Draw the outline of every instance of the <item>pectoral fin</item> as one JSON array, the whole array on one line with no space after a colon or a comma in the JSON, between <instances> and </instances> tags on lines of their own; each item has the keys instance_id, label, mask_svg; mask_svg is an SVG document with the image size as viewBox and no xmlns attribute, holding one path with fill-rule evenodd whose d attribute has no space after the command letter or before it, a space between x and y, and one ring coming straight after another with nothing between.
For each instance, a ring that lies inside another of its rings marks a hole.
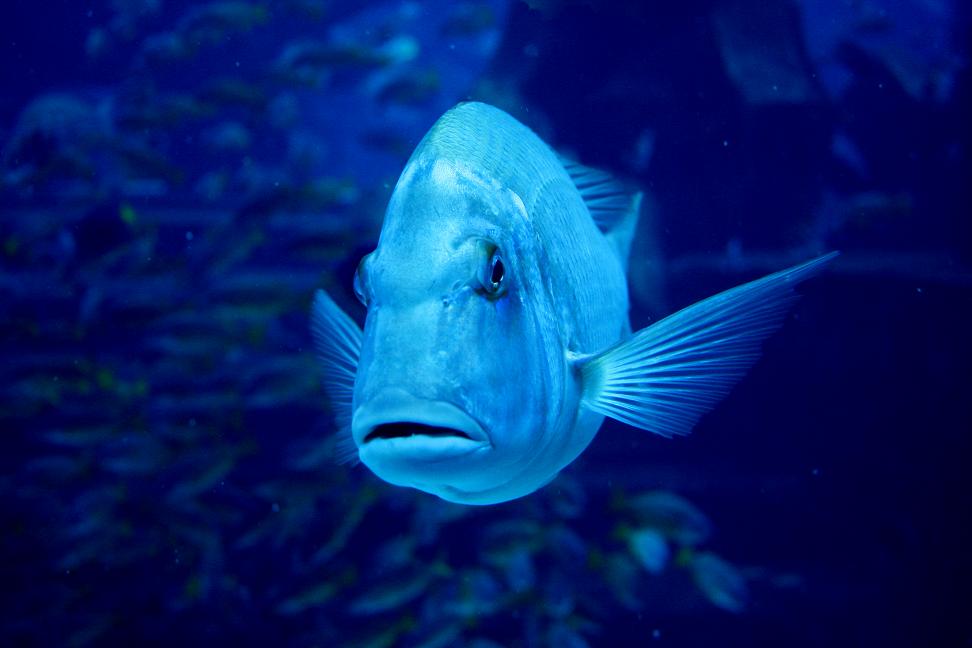
<instances>
[{"instance_id":1,"label":"pectoral fin","mask_svg":"<svg viewBox=\"0 0 972 648\"><path fill-rule=\"evenodd\" d=\"M762 341L781 326L785 314L798 297L792 287L812 276L838 254L834 252L813 260L723 292L686 308L636 333L632 337L600 354L580 360L583 384L582 405L619 421L668 437L688 434L699 418L725 396L758 358Z\"/></svg>"},{"instance_id":2,"label":"pectoral fin","mask_svg":"<svg viewBox=\"0 0 972 648\"><path fill-rule=\"evenodd\" d=\"M324 370L324 386L333 408L338 429L338 438L336 452L339 463L356 461L358 451L352 439L350 426L353 389L362 343L362 331L357 325L333 300L324 290L317 290L312 308L311 331Z\"/></svg>"}]
</instances>

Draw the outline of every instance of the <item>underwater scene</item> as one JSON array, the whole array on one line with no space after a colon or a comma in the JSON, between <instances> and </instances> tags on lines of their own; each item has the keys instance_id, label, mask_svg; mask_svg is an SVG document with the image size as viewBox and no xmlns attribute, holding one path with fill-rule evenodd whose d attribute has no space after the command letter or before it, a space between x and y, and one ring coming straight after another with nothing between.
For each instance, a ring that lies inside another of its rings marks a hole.
<instances>
[{"instance_id":1,"label":"underwater scene","mask_svg":"<svg viewBox=\"0 0 972 648\"><path fill-rule=\"evenodd\" d=\"M323 646L447 648L651 646L972 646L972 77L969 66L972 6L959 0L226 0L9 0L0 21L0 544L0 646Z\"/></svg>"}]
</instances>

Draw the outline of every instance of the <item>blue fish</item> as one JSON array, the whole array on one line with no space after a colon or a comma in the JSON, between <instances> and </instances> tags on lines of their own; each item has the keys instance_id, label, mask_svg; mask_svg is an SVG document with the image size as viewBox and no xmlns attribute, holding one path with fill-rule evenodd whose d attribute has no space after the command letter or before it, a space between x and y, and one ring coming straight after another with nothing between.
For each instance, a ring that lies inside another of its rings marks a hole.
<instances>
[{"instance_id":1,"label":"blue fish","mask_svg":"<svg viewBox=\"0 0 972 648\"><path fill-rule=\"evenodd\" d=\"M532 131L501 110L481 103L462 103L444 114L416 147L391 196L376 250L361 260L354 279L355 293L368 310L363 331L321 290L313 303L312 332L325 368L325 388L335 408L347 451L390 484L419 489L460 504L493 504L524 496L547 484L588 446L606 416L667 437L688 434L701 415L713 407L757 360L762 340L779 327L795 298L794 285L818 272L835 252L714 296L632 334L628 320L627 259L639 211L640 194L628 192L609 175L561 158Z\"/></svg>"}]
</instances>

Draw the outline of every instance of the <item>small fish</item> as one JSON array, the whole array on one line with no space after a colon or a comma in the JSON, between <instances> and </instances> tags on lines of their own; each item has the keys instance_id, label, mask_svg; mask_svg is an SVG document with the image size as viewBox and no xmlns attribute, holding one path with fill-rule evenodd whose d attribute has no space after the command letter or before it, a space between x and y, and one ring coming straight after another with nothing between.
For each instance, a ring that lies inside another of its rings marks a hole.
<instances>
[{"instance_id":1,"label":"small fish","mask_svg":"<svg viewBox=\"0 0 972 648\"><path fill-rule=\"evenodd\" d=\"M664 536L654 529L639 529L632 532L628 539L629 547L634 555L650 574L658 574L662 572L667 564L670 552Z\"/></svg>"},{"instance_id":2,"label":"small fish","mask_svg":"<svg viewBox=\"0 0 972 648\"><path fill-rule=\"evenodd\" d=\"M445 588L437 592L444 597L441 601L431 598L426 599L426 604L434 605L436 613L443 613L448 617L471 621L491 615L499 610L503 603L503 586L488 570L477 568L462 571L454 584L457 589Z\"/></svg>"},{"instance_id":3,"label":"small fish","mask_svg":"<svg viewBox=\"0 0 972 648\"><path fill-rule=\"evenodd\" d=\"M419 546L429 546L439 541L441 529L467 517L470 513L470 508L462 506L445 504L438 500L419 499L415 505L415 512L411 521L410 532L415 538Z\"/></svg>"},{"instance_id":4,"label":"small fish","mask_svg":"<svg viewBox=\"0 0 972 648\"><path fill-rule=\"evenodd\" d=\"M370 616L401 608L423 595L434 581L448 575L450 569L441 562L426 566L415 564L413 569L407 570L401 574L384 580L382 582L350 602L348 610L353 616Z\"/></svg>"},{"instance_id":5,"label":"small fish","mask_svg":"<svg viewBox=\"0 0 972 648\"><path fill-rule=\"evenodd\" d=\"M176 93L167 95L150 93L144 96L139 95L128 100L118 108L117 125L124 130L162 129L200 122L217 114L217 109L188 94ZM142 155L152 158L161 158L161 160L143 164L166 164L161 154L150 149L141 148Z\"/></svg>"},{"instance_id":6,"label":"small fish","mask_svg":"<svg viewBox=\"0 0 972 648\"><path fill-rule=\"evenodd\" d=\"M419 643L415 644L417 648L444 648L457 645L463 631L463 625L458 622L454 622L442 626L429 634Z\"/></svg>"},{"instance_id":7,"label":"small fish","mask_svg":"<svg viewBox=\"0 0 972 648\"><path fill-rule=\"evenodd\" d=\"M624 608L630 611L639 611L643 606L643 602L638 595L638 585L641 581L642 574L633 560L626 555L618 553L612 553L605 557L603 565L603 578L616 601Z\"/></svg>"},{"instance_id":8,"label":"small fish","mask_svg":"<svg viewBox=\"0 0 972 648\"><path fill-rule=\"evenodd\" d=\"M232 77L222 77L209 82L203 86L199 93L199 99L204 103L214 104L223 108L232 106L245 108L257 111L263 110L269 102L265 89L259 84Z\"/></svg>"},{"instance_id":9,"label":"small fish","mask_svg":"<svg viewBox=\"0 0 972 648\"><path fill-rule=\"evenodd\" d=\"M355 638L352 644L361 648L391 648L402 644L403 636L414 630L417 623L411 615L405 614L393 623L373 624L365 636Z\"/></svg>"},{"instance_id":10,"label":"small fish","mask_svg":"<svg viewBox=\"0 0 972 648\"><path fill-rule=\"evenodd\" d=\"M122 476L135 476L150 475L161 470L171 458L163 443L150 435L129 435L113 443L108 449L107 456L103 457L99 462L100 467L111 473Z\"/></svg>"},{"instance_id":11,"label":"small fish","mask_svg":"<svg viewBox=\"0 0 972 648\"><path fill-rule=\"evenodd\" d=\"M587 502L586 494L582 485L575 477L561 473L548 490L552 509L560 519L570 519L579 517L582 513Z\"/></svg>"},{"instance_id":12,"label":"small fish","mask_svg":"<svg viewBox=\"0 0 972 648\"><path fill-rule=\"evenodd\" d=\"M275 66L276 73L283 79L313 85L319 82L324 75L340 71L361 70L369 70L382 67L391 63L393 59L390 55L378 49L370 48L363 44L350 42L336 43L317 41L296 41L287 45L278 57Z\"/></svg>"},{"instance_id":13,"label":"small fish","mask_svg":"<svg viewBox=\"0 0 972 648\"><path fill-rule=\"evenodd\" d=\"M625 269L639 210L640 194L628 194L609 175L560 158L537 135L503 111L481 103L463 103L445 113L420 142L393 190L376 250L360 262L354 281L355 293L368 310L364 331L322 290L314 299L312 331L325 367L325 387L344 426L345 446L378 476L391 484L416 488L460 504L492 504L523 497L548 483L586 448L607 416L666 437L688 434L698 419L724 396L758 358L761 341L780 326L795 297L793 286L817 273L836 254L830 254L704 300L631 335Z\"/></svg>"},{"instance_id":14,"label":"small fish","mask_svg":"<svg viewBox=\"0 0 972 648\"><path fill-rule=\"evenodd\" d=\"M505 579L510 591L517 593L533 590L536 585L537 577L533 558L528 548L519 548L508 555L501 566L503 570Z\"/></svg>"},{"instance_id":15,"label":"small fish","mask_svg":"<svg viewBox=\"0 0 972 648\"><path fill-rule=\"evenodd\" d=\"M143 60L151 64L161 64L184 60L191 57L194 52L194 48L188 44L180 34L168 31L151 35L145 38L141 46L140 55Z\"/></svg>"},{"instance_id":16,"label":"small fish","mask_svg":"<svg viewBox=\"0 0 972 648\"><path fill-rule=\"evenodd\" d=\"M550 629L548 633L548 645L566 648L590 648L590 645L579 632L568 623L563 621L557 621Z\"/></svg>"},{"instance_id":17,"label":"small fish","mask_svg":"<svg viewBox=\"0 0 972 648\"><path fill-rule=\"evenodd\" d=\"M276 607L277 613L286 616L291 616L299 614L309 609L321 607L328 604L340 594L342 590L353 584L357 577L354 569L348 568L335 576L317 584L282 602Z\"/></svg>"},{"instance_id":18,"label":"small fish","mask_svg":"<svg viewBox=\"0 0 972 648\"><path fill-rule=\"evenodd\" d=\"M224 39L227 34L247 32L269 20L269 12L266 7L256 3L229 1L193 5L181 18L178 24L178 33L184 37L187 42L194 43L204 42L215 43Z\"/></svg>"},{"instance_id":19,"label":"small fish","mask_svg":"<svg viewBox=\"0 0 972 648\"><path fill-rule=\"evenodd\" d=\"M118 432L111 426L105 425L90 427L79 426L63 430L53 430L44 434L44 440L53 445L78 450L86 448L96 448L118 437Z\"/></svg>"},{"instance_id":20,"label":"small fish","mask_svg":"<svg viewBox=\"0 0 972 648\"><path fill-rule=\"evenodd\" d=\"M237 465L238 457L236 453L232 454L227 453L223 456L207 459L206 463L200 462L200 471L185 479L180 481L169 489L165 499L170 502L177 502L194 498L216 487Z\"/></svg>"},{"instance_id":21,"label":"small fish","mask_svg":"<svg viewBox=\"0 0 972 648\"><path fill-rule=\"evenodd\" d=\"M28 461L24 466L27 473L39 476L42 481L49 482L59 482L64 483L69 482L83 475L90 467L88 461L75 455L54 455L40 457Z\"/></svg>"},{"instance_id":22,"label":"small fish","mask_svg":"<svg viewBox=\"0 0 972 648\"><path fill-rule=\"evenodd\" d=\"M433 98L440 89L440 80L438 72L434 70L424 70L395 78L380 86L375 93L376 100L382 104L396 104L414 106L423 105Z\"/></svg>"},{"instance_id":23,"label":"small fish","mask_svg":"<svg viewBox=\"0 0 972 648\"><path fill-rule=\"evenodd\" d=\"M502 645L490 639L475 637L465 644L469 648L502 648Z\"/></svg>"},{"instance_id":24,"label":"small fish","mask_svg":"<svg viewBox=\"0 0 972 648\"><path fill-rule=\"evenodd\" d=\"M582 564L588 557L590 552L588 546L583 537L566 525L559 524L547 529L545 533L545 538L550 554L556 557L562 562L568 564Z\"/></svg>"},{"instance_id":25,"label":"small fish","mask_svg":"<svg viewBox=\"0 0 972 648\"><path fill-rule=\"evenodd\" d=\"M349 506L345 509L339 525L334 530L329 540L315 552L311 560L312 564L324 564L340 553L347 545L352 535L358 528L366 514L370 511L378 496L377 492L370 488L359 491Z\"/></svg>"},{"instance_id":26,"label":"small fish","mask_svg":"<svg viewBox=\"0 0 972 648\"><path fill-rule=\"evenodd\" d=\"M235 121L229 121L217 125L201 134L203 141L215 151L230 152L242 152L250 148L253 138L249 130L242 123Z\"/></svg>"},{"instance_id":27,"label":"small fish","mask_svg":"<svg viewBox=\"0 0 972 648\"><path fill-rule=\"evenodd\" d=\"M533 589L537 583L536 569L532 555L535 547L530 545L529 539L525 539L518 544L498 547L488 546L482 554L483 562L497 569L502 575L510 592L521 593Z\"/></svg>"},{"instance_id":28,"label":"small fish","mask_svg":"<svg viewBox=\"0 0 972 648\"><path fill-rule=\"evenodd\" d=\"M399 133L389 129L375 130L364 131L360 139L361 143L370 149L385 152L395 156L405 157L410 150L411 146L406 138Z\"/></svg>"},{"instance_id":29,"label":"small fish","mask_svg":"<svg viewBox=\"0 0 972 648\"><path fill-rule=\"evenodd\" d=\"M689 501L673 493L662 491L649 491L632 497L627 503L631 508L641 527L655 530L664 538L683 546L696 546L705 541L711 533L712 525L707 516Z\"/></svg>"},{"instance_id":30,"label":"small fish","mask_svg":"<svg viewBox=\"0 0 972 648\"><path fill-rule=\"evenodd\" d=\"M450 15L441 28L442 34L446 36L471 37L490 30L496 26L497 20L493 8L488 4L462 3L455 6Z\"/></svg>"},{"instance_id":31,"label":"small fish","mask_svg":"<svg viewBox=\"0 0 972 648\"><path fill-rule=\"evenodd\" d=\"M372 559L377 572L393 571L401 568L415 559L416 540L412 535L403 534L386 542L374 552Z\"/></svg>"},{"instance_id":32,"label":"small fish","mask_svg":"<svg viewBox=\"0 0 972 648\"><path fill-rule=\"evenodd\" d=\"M691 560L690 567L693 578L698 587L712 604L722 609L736 613L740 612L745 608L748 597L748 590L745 576L734 566L710 552L704 552L696 555Z\"/></svg>"}]
</instances>

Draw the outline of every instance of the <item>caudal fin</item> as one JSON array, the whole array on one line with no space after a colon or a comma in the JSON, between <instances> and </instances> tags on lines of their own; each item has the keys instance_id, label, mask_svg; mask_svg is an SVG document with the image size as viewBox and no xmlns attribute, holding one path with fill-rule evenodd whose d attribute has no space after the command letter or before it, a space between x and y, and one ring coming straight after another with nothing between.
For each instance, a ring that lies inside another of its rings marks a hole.
<instances>
[{"instance_id":1,"label":"caudal fin","mask_svg":"<svg viewBox=\"0 0 972 648\"><path fill-rule=\"evenodd\" d=\"M799 296L792 290L796 284L816 274L839 253L833 252L802 264L720 293L688 307L634 334L631 338L597 355L581 361L583 384L582 405L619 421L668 437L688 434L701 416L723 398L759 357L762 341L781 326L785 315Z\"/></svg>"}]
</instances>

